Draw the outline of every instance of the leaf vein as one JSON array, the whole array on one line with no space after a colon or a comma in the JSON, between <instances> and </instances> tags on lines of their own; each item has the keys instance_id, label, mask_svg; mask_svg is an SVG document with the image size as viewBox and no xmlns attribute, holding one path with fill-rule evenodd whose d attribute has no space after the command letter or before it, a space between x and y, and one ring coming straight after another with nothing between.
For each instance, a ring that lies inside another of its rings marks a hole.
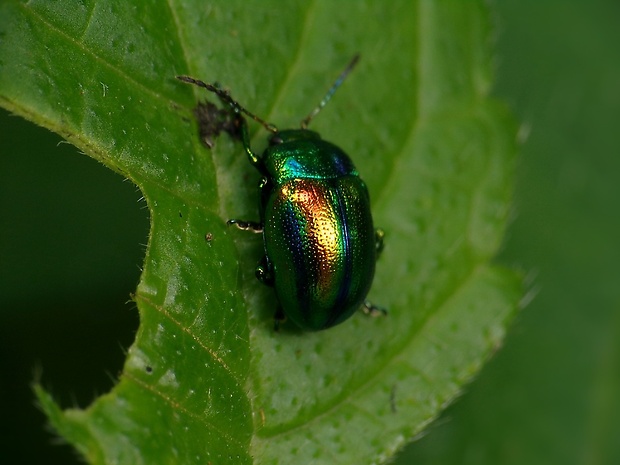
<instances>
[{"instance_id":1,"label":"leaf vein","mask_svg":"<svg viewBox=\"0 0 620 465\"><path fill-rule=\"evenodd\" d=\"M207 353L219 364L226 370L235 381L239 387L243 387L243 383L220 356L203 342L201 340L198 336L182 323L176 319L166 310L162 306L155 303L145 296L139 293L134 296L137 301L142 301L149 305L177 326L190 337Z\"/></svg>"},{"instance_id":2,"label":"leaf vein","mask_svg":"<svg viewBox=\"0 0 620 465\"><path fill-rule=\"evenodd\" d=\"M126 371L122 376L142 388L150 392L160 398L172 407L177 410L192 418L226 438L229 442L234 443L240 448L244 448L246 446L230 435L218 428L213 423L206 421L205 417L192 412L153 386L144 382L138 378L133 376Z\"/></svg>"}]
</instances>

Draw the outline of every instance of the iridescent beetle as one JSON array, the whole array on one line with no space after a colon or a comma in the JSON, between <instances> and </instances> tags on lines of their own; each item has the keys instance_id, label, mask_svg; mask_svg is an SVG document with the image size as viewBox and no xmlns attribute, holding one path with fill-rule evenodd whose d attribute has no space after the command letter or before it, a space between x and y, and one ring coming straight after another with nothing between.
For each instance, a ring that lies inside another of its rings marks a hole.
<instances>
[{"instance_id":1,"label":"iridescent beetle","mask_svg":"<svg viewBox=\"0 0 620 465\"><path fill-rule=\"evenodd\" d=\"M365 300L374 276L376 260L383 246L384 231L374 228L368 191L351 160L339 147L322 139L317 132L306 129L311 120L326 104L359 60L357 54L337 79L320 103L301 123L301 129L278 130L275 125L268 123L244 108L219 86L203 82L187 76L176 76L182 81L196 85L216 94L238 116L243 146L250 162L263 175L259 185L260 197L260 223L233 219L227 222L241 229L263 234L265 254L256 268L256 276L262 283L274 287L281 307L276 311L276 329L285 316L305 330L322 330L341 323L359 309L373 315L384 314L385 310L374 306ZM244 113L274 134L269 138L269 145L260 156L252 151Z\"/></svg>"}]
</instances>

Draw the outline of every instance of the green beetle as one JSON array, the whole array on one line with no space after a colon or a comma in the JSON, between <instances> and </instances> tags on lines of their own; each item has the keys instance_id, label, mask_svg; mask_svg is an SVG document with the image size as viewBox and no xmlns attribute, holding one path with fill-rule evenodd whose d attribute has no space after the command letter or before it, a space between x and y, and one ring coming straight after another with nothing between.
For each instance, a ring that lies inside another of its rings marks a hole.
<instances>
[{"instance_id":1,"label":"green beetle","mask_svg":"<svg viewBox=\"0 0 620 465\"><path fill-rule=\"evenodd\" d=\"M242 142L250 162L263 175L260 184L260 223L232 219L227 222L241 228L263 234L265 254L256 269L256 276L263 283L274 287L280 304L276 314L276 329L286 316L304 330L319 330L329 328L344 321L360 308L371 315L382 314L386 311L365 301L374 276L376 260L383 246L383 230L374 229L367 188L347 154L334 144L321 139L318 133L307 129L309 122L322 109L356 64L360 57L356 55L319 104L301 123L301 129L280 130L245 109L218 86L206 83L187 76L177 76L180 80L200 86L214 93L238 115ZM249 116L274 134L269 138L269 145L260 156L252 152L246 121L241 114Z\"/></svg>"}]
</instances>

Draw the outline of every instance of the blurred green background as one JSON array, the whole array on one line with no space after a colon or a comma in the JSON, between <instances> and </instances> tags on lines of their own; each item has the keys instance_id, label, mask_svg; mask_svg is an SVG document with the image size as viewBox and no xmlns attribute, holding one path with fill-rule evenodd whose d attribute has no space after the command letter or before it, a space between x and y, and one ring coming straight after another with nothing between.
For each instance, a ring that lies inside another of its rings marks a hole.
<instances>
[{"instance_id":1,"label":"blurred green background","mask_svg":"<svg viewBox=\"0 0 620 465\"><path fill-rule=\"evenodd\" d=\"M505 0L496 2L498 76L495 94L511 106L528 136L522 147L515 198L515 217L499 260L529 273L532 299L515 323L504 347L465 392L426 432L425 436L404 450L396 463L505 465L520 464L620 464L620 116L620 3L616 0ZM138 314L128 297L138 281L148 230L148 212L136 188L50 133L0 111L0 308L0 462L5 463L80 463L71 449L57 444L35 406L29 384L38 377L64 405L86 406L96 395L110 390L138 324Z\"/></svg>"}]
</instances>

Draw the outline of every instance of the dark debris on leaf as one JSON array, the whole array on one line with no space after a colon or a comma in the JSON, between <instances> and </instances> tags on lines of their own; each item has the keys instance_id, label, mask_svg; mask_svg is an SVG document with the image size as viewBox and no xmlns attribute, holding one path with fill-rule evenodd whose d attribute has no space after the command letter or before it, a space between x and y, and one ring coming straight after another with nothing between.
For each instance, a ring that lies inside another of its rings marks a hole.
<instances>
[{"instance_id":1,"label":"dark debris on leaf","mask_svg":"<svg viewBox=\"0 0 620 465\"><path fill-rule=\"evenodd\" d=\"M202 142L207 148L213 148L216 139L223 130L235 139L241 139L241 134L240 130L241 122L241 116L230 109L226 108L219 108L211 102L206 101L203 103L198 103L194 110L194 114L197 119L199 128L199 135Z\"/></svg>"}]
</instances>

